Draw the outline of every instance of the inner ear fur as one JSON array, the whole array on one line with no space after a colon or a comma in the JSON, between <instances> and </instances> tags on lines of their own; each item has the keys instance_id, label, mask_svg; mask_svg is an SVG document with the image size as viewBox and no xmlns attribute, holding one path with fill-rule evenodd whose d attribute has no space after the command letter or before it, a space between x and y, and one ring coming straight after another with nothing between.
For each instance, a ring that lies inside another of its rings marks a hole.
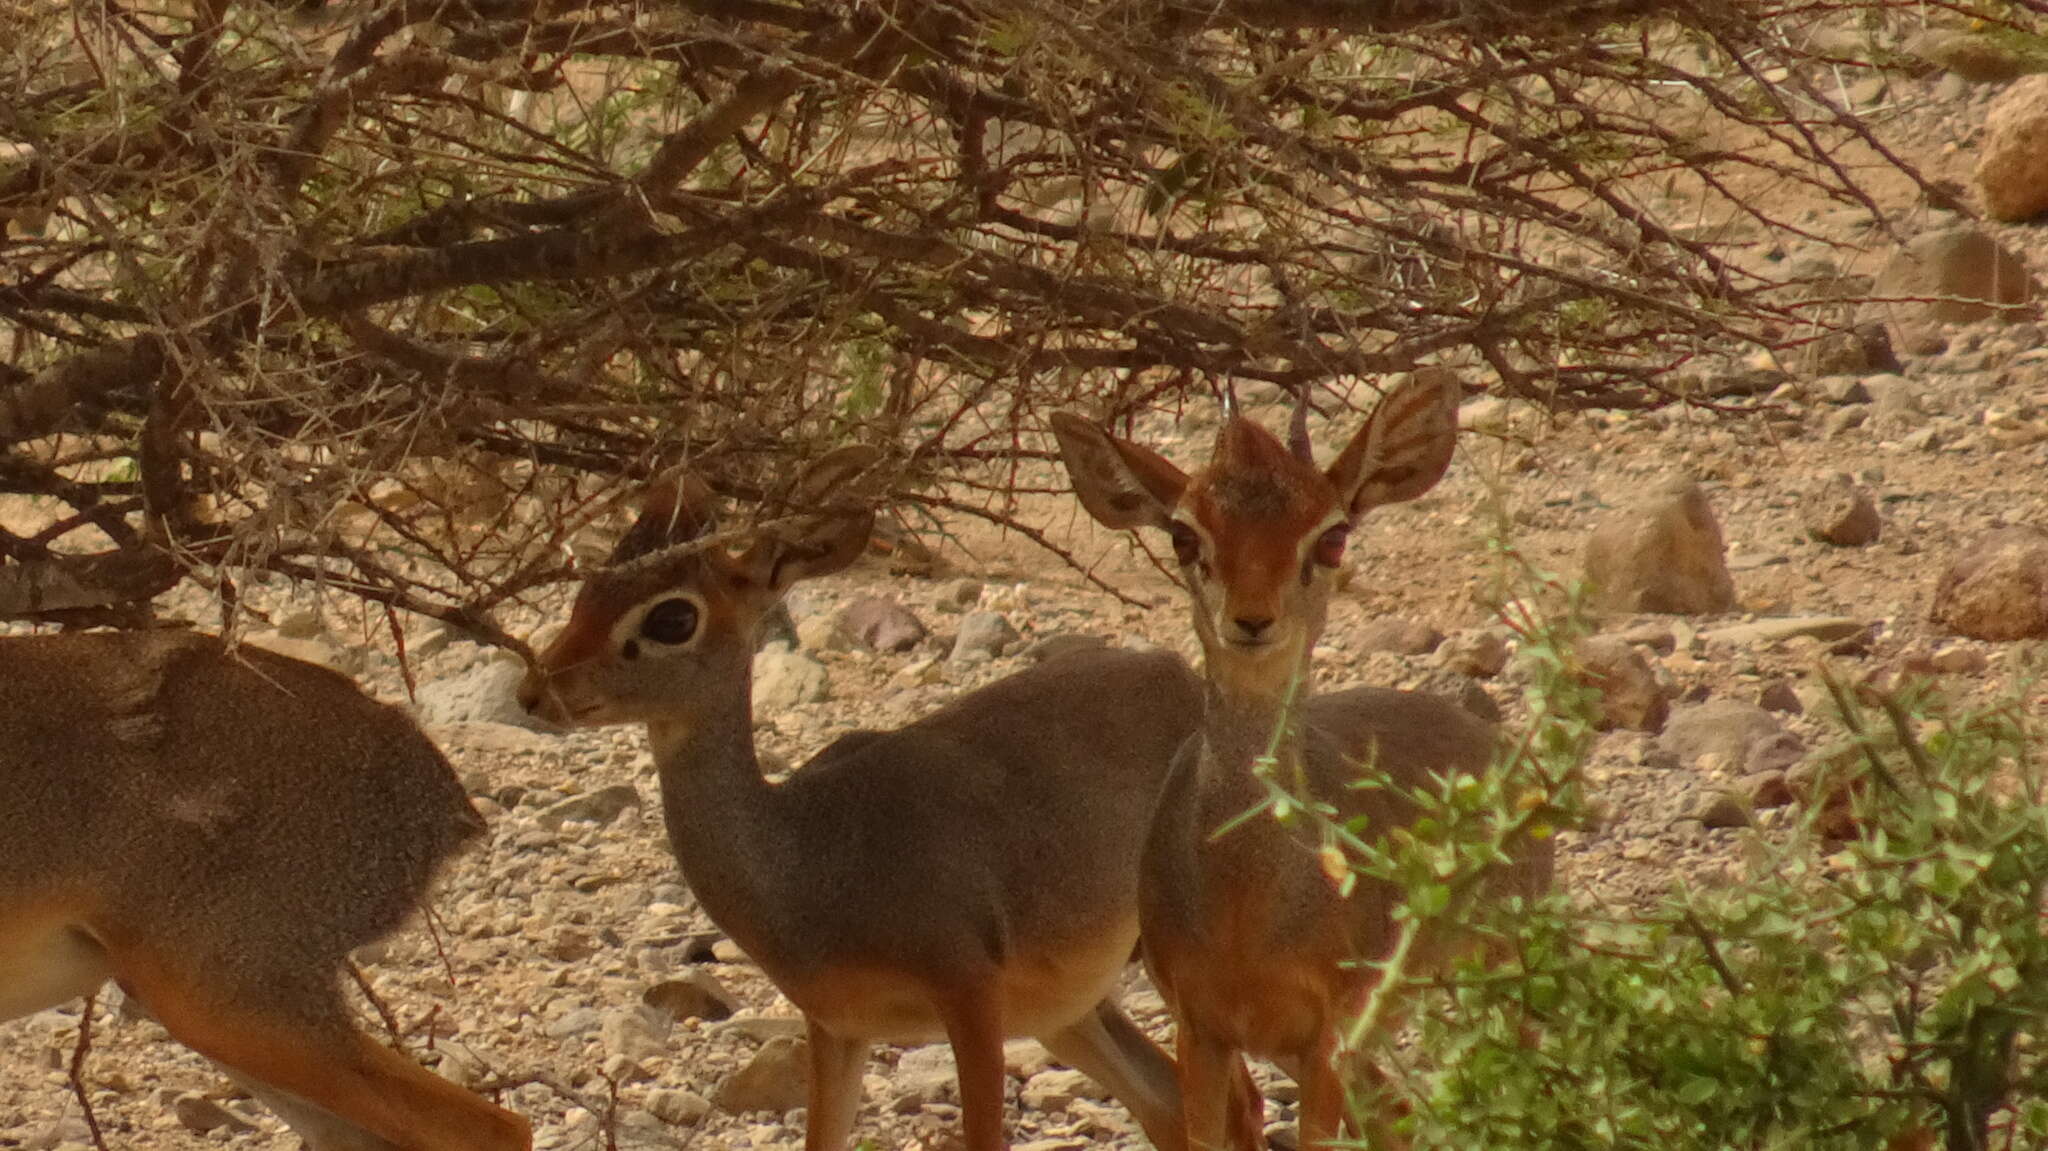
<instances>
[{"instance_id":1,"label":"inner ear fur","mask_svg":"<svg viewBox=\"0 0 2048 1151\"><path fill-rule=\"evenodd\" d=\"M1189 482L1189 476L1153 450L1115 437L1077 414L1056 412L1050 422L1076 494L1089 514L1104 526L1119 530L1143 527L1166 527Z\"/></svg>"},{"instance_id":2,"label":"inner ear fur","mask_svg":"<svg viewBox=\"0 0 2048 1151\"><path fill-rule=\"evenodd\" d=\"M1377 405L1364 426L1324 474L1342 498L1349 517L1354 520L1373 507L1412 500L1432 489L1446 473L1456 447L1458 386L1457 375L1443 368L1424 368L1412 373Z\"/></svg>"}]
</instances>

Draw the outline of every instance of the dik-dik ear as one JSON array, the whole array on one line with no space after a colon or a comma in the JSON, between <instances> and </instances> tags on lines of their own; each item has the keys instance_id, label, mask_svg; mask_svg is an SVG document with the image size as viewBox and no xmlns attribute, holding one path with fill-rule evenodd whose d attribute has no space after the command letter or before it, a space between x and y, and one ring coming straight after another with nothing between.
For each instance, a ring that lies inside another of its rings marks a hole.
<instances>
[{"instance_id":1,"label":"dik-dik ear","mask_svg":"<svg viewBox=\"0 0 2048 1151\"><path fill-rule=\"evenodd\" d=\"M1412 500L1430 490L1445 474L1455 449L1459 387L1456 375L1445 368L1424 368L1416 371L1377 405L1364 426L1325 473L1353 521L1373 507Z\"/></svg>"},{"instance_id":2,"label":"dik-dik ear","mask_svg":"<svg viewBox=\"0 0 2048 1151\"><path fill-rule=\"evenodd\" d=\"M1188 486L1189 477L1159 454L1141 446L1117 438L1079 416L1063 411L1051 415L1051 424L1076 494L1090 515L1105 526L1120 530L1142 527L1166 528L1171 523L1171 513Z\"/></svg>"},{"instance_id":3,"label":"dik-dik ear","mask_svg":"<svg viewBox=\"0 0 2048 1151\"><path fill-rule=\"evenodd\" d=\"M640 496L640 511L632 524L616 543L608 561L608 565L618 565L664 549L693 541L708 533L716 523L717 497L701 478L683 468L670 472L650 483Z\"/></svg>"},{"instance_id":4,"label":"dik-dik ear","mask_svg":"<svg viewBox=\"0 0 2048 1151\"><path fill-rule=\"evenodd\" d=\"M851 510L828 510L765 531L746 551L738 563L763 586L780 595L796 582L841 571L863 555L874 525L874 512L870 506ZM881 450L865 445L850 445L832 451L811 466L796 486L792 502L804 508L828 503L853 479L882 458Z\"/></svg>"}]
</instances>

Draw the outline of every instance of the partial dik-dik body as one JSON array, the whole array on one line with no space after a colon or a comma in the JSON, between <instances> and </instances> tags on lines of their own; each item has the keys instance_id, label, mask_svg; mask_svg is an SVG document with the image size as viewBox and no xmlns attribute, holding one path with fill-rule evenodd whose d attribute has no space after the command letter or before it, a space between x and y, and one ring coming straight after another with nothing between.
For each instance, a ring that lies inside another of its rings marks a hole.
<instances>
[{"instance_id":1,"label":"partial dik-dik body","mask_svg":"<svg viewBox=\"0 0 2048 1151\"><path fill-rule=\"evenodd\" d=\"M1369 961L1384 957L1395 940L1395 892L1373 882L1341 898L1303 834L1263 816L1217 832L1258 805L1267 793L1254 764L1270 752L1279 781L1300 781L1309 794L1380 836L1414 818L1399 793L1429 786L1436 775L1483 770L1495 750L1495 731L1446 699L1367 687L1317 697L1308 690L1309 665L1350 529L1372 507L1417 497L1435 484L1448 466L1455 440L1455 385L1446 374L1426 372L1388 396L1328 470L1316 469L1301 422L1287 445L1246 419L1233 417L1221 430L1210 465L1191 477L1157 454L1064 413L1053 424L1078 495L1094 518L1115 529L1154 527L1167 533L1192 596L1195 627L1205 654L1207 685L1200 733L1179 750L1155 816L1142 862L1140 907L1147 960L1175 1018L1188 1139L1195 1148L1257 1145L1235 1133L1258 1128L1243 1118L1242 1053L1272 1057L1300 1082L1302 1145L1328 1148L1338 1133L1345 1102L1337 1029L1360 1010L1375 981ZM1493 894L1535 893L1550 882L1548 846L1530 843ZM1357 788L1367 773L1378 773L1391 787ZM1441 954L1450 941L1435 939L1428 950Z\"/></svg>"},{"instance_id":2,"label":"partial dik-dik body","mask_svg":"<svg viewBox=\"0 0 2048 1151\"><path fill-rule=\"evenodd\" d=\"M525 1121L443 1080L356 1029L338 979L350 950L390 933L418 909L440 864L484 827L445 759L401 712L366 698L349 680L323 668L189 632L61 634L0 639L0 1020L54 1006L114 979L181 1041L211 1059L285 1118L316 1151L513 1151L530 1146Z\"/></svg>"},{"instance_id":3,"label":"partial dik-dik body","mask_svg":"<svg viewBox=\"0 0 2048 1151\"><path fill-rule=\"evenodd\" d=\"M1004 1037L1027 1034L1111 1089L1163 1148L1180 1148L1177 1086L1171 1062L1109 1000L1137 940L1137 867L1145 826L1174 749L1191 733L1199 706L1199 681L1172 655L1113 651L1074 654L994 684L900 730L847 735L779 784L764 779L752 742L751 663L758 624L793 581L842 569L864 550L872 514L817 515L798 529L754 533L741 553L693 542L712 529L709 493L687 481L655 488L608 568L587 579L565 628L521 689L529 709L573 724L645 723L660 771L669 837L685 877L704 908L807 1016L810 1057L807 1149L843 1148L853 1127L866 1055L871 1043L949 1040L956 1054L966 1147L986 1151L1003 1146ZM867 456L857 451L828 457L813 472L804 502L813 507Z\"/></svg>"}]
</instances>

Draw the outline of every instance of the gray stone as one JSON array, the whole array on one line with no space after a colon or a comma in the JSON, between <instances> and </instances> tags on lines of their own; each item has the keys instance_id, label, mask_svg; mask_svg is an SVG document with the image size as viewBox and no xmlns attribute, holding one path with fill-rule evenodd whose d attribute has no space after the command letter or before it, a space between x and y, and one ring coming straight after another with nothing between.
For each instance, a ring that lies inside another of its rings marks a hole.
<instances>
[{"instance_id":1,"label":"gray stone","mask_svg":"<svg viewBox=\"0 0 2048 1151\"><path fill-rule=\"evenodd\" d=\"M1425 655L1435 651L1445 638L1442 632L1425 623L1393 616L1381 616L1367 621L1353 633L1358 647L1363 652L1387 652L1403 655Z\"/></svg>"},{"instance_id":2,"label":"gray stone","mask_svg":"<svg viewBox=\"0 0 2048 1151\"><path fill-rule=\"evenodd\" d=\"M1057 1068L1040 1072L1027 1081L1021 1091L1021 1098L1026 1107L1034 1111L1050 1111L1063 1110L1070 1104L1080 1099L1106 1100L1109 1093L1080 1071L1066 1068Z\"/></svg>"},{"instance_id":3,"label":"gray stone","mask_svg":"<svg viewBox=\"0 0 2048 1151\"><path fill-rule=\"evenodd\" d=\"M713 1100L720 1109L733 1114L761 1111L783 1114L807 1104L807 1045L804 1040L782 1037L767 1041L745 1066L727 1076L716 1089Z\"/></svg>"},{"instance_id":4,"label":"gray stone","mask_svg":"<svg viewBox=\"0 0 2048 1151\"><path fill-rule=\"evenodd\" d=\"M639 808L642 804L641 796L632 785L618 784L568 798L544 808L537 817L537 823L551 830L559 830L564 823L576 821L606 824L613 822L629 808Z\"/></svg>"},{"instance_id":5,"label":"gray stone","mask_svg":"<svg viewBox=\"0 0 2048 1151\"><path fill-rule=\"evenodd\" d=\"M562 1039L589 1034L600 1029L603 1024L603 1015L593 1007L576 1007L559 1018L545 1025L542 1030L549 1038Z\"/></svg>"},{"instance_id":6,"label":"gray stone","mask_svg":"<svg viewBox=\"0 0 2048 1151\"><path fill-rule=\"evenodd\" d=\"M1731 765L1743 765L1752 746L1759 740L1778 735L1783 729L1773 715L1754 705L1732 700L1713 700L1701 704L1674 709L1659 739L1659 747L1670 754L1683 766L1691 766L1707 755L1718 756Z\"/></svg>"},{"instance_id":7,"label":"gray stone","mask_svg":"<svg viewBox=\"0 0 2048 1151\"><path fill-rule=\"evenodd\" d=\"M1931 615L1934 622L1957 634L1983 640L2004 641L2048 635L2048 534L2028 526L1996 530L1967 545L1949 564L1936 585Z\"/></svg>"},{"instance_id":8,"label":"gray stone","mask_svg":"<svg viewBox=\"0 0 2048 1151\"><path fill-rule=\"evenodd\" d=\"M691 1091L676 1089L658 1089L648 1092L645 1101L646 1110L664 1123L679 1126L698 1123L710 1114L712 1106L709 1101Z\"/></svg>"},{"instance_id":9,"label":"gray stone","mask_svg":"<svg viewBox=\"0 0 2048 1151\"><path fill-rule=\"evenodd\" d=\"M425 724L493 723L543 730L547 725L529 715L517 698L517 689L525 671L516 660L488 658L454 675L424 684L418 690L415 703L418 718Z\"/></svg>"},{"instance_id":10,"label":"gray stone","mask_svg":"<svg viewBox=\"0 0 2048 1151\"><path fill-rule=\"evenodd\" d=\"M757 713L775 713L797 705L825 701L830 695L830 678L827 668L809 655L779 647L772 647L756 654L753 663L753 705Z\"/></svg>"},{"instance_id":11,"label":"gray stone","mask_svg":"<svg viewBox=\"0 0 2048 1151\"><path fill-rule=\"evenodd\" d=\"M741 1003L712 973L694 969L684 971L679 977L657 983L644 990L641 997L643 1004L665 1013L673 1020L698 1019L717 1021L729 1018Z\"/></svg>"},{"instance_id":12,"label":"gray stone","mask_svg":"<svg viewBox=\"0 0 2048 1151\"><path fill-rule=\"evenodd\" d=\"M197 1093L187 1093L177 1097L172 1106L174 1114L179 1124L189 1131L202 1134L218 1131L239 1133L257 1130L256 1125L222 1105Z\"/></svg>"},{"instance_id":13,"label":"gray stone","mask_svg":"<svg viewBox=\"0 0 2048 1151\"><path fill-rule=\"evenodd\" d=\"M1866 621L1850 617L1814 616L1770 618L1708 630L1700 634L1705 643L1741 647L1772 644L1798 637L1810 637L1826 641L1845 639L1865 631L1869 626Z\"/></svg>"},{"instance_id":14,"label":"gray stone","mask_svg":"<svg viewBox=\"0 0 2048 1151\"><path fill-rule=\"evenodd\" d=\"M1044 637L1033 642L1022 651L1022 657L1034 663L1065 658L1078 654L1103 651L1109 646L1107 638L1098 635L1070 633L1063 632Z\"/></svg>"},{"instance_id":15,"label":"gray stone","mask_svg":"<svg viewBox=\"0 0 2048 1151\"><path fill-rule=\"evenodd\" d=\"M915 648L927 635L927 628L916 615L898 601L890 597L870 595L862 597L850 603L841 616L843 626L856 642L867 649L882 652L904 652Z\"/></svg>"},{"instance_id":16,"label":"gray stone","mask_svg":"<svg viewBox=\"0 0 2048 1151\"><path fill-rule=\"evenodd\" d=\"M600 1028L600 1040L605 1052L637 1061L661 1057L669 1053L666 1040L673 1019L663 1013L645 1008L612 1012L605 1017Z\"/></svg>"},{"instance_id":17,"label":"gray stone","mask_svg":"<svg viewBox=\"0 0 2048 1151\"><path fill-rule=\"evenodd\" d=\"M971 662L1000 656L1007 647L1019 638L1018 633L1005 616L997 612L978 611L969 613L963 617L957 638L949 658L957 662Z\"/></svg>"},{"instance_id":18,"label":"gray stone","mask_svg":"<svg viewBox=\"0 0 2048 1151\"><path fill-rule=\"evenodd\" d=\"M1662 483L1639 506L1607 516L1590 536L1585 557L1585 576L1593 586L1593 605L1600 610L1627 612L1710 613L1730 610L1735 604L1735 588L1727 567L1721 529L1703 490L1683 477Z\"/></svg>"}]
</instances>

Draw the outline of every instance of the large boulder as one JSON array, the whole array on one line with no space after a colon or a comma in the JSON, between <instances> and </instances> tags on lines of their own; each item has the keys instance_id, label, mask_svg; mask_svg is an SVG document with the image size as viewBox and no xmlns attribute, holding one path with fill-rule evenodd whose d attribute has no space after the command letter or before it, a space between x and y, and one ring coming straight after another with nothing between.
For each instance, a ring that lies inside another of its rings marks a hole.
<instances>
[{"instance_id":1,"label":"large boulder","mask_svg":"<svg viewBox=\"0 0 2048 1151\"><path fill-rule=\"evenodd\" d=\"M2048 211L2048 76L2035 75L2014 82L1996 97L1987 112L1983 139L1974 175L1986 212L1995 219L2022 222Z\"/></svg>"},{"instance_id":2,"label":"large boulder","mask_svg":"<svg viewBox=\"0 0 2048 1151\"><path fill-rule=\"evenodd\" d=\"M1587 546L1584 573L1592 588L1592 602L1595 609L1618 612L1715 613L1733 609L1737 598L1726 563L1724 541L1718 521L1704 492L1688 478L1678 477L1658 486L1637 506L1608 516L1593 532Z\"/></svg>"},{"instance_id":3,"label":"large boulder","mask_svg":"<svg viewBox=\"0 0 2048 1151\"><path fill-rule=\"evenodd\" d=\"M1876 281L1874 295L1897 300L1886 306L1894 323L1910 333L1947 323L1973 323L1996 317L2011 320L2028 318L2039 289L2026 264L1983 231L1965 226L1929 232L1913 239L1888 262Z\"/></svg>"},{"instance_id":4,"label":"large boulder","mask_svg":"<svg viewBox=\"0 0 2048 1151\"><path fill-rule=\"evenodd\" d=\"M2001 641L2048 635L2048 534L2034 528L2020 527L1997 530L1970 544L1954 557L1937 583L1931 613L1935 622L1955 633L1979 639Z\"/></svg>"}]
</instances>

